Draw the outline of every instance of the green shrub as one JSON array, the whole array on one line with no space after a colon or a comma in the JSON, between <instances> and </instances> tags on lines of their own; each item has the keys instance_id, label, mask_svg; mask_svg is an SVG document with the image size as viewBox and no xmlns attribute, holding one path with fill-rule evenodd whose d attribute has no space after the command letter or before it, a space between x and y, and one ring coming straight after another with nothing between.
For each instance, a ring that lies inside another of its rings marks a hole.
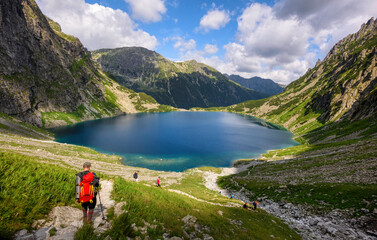
<instances>
[{"instance_id":1,"label":"green shrub","mask_svg":"<svg viewBox=\"0 0 377 240\"><path fill-rule=\"evenodd\" d=\"M95 230L93 226L91 224L87 223L85 223L82 227L78 229L74 236L74 239L77 240L98 240L101 238L93 231Z\"/></svg>"},{"instance_id":2,"label":"green shrub","mask_svg":"<svg viewBox=\"0 0 377 240\"><path fill-rule=\"evenodd\" d=\"M129 214L128 213L124 213L120 215L113 220L113 224L112 228L109 233L109 236L113 239L118 239L122 240L125 239L129 239L126 237L133 237L135 236L133 228L130 226L132 225Z\"/></svg>"}]
</instances>

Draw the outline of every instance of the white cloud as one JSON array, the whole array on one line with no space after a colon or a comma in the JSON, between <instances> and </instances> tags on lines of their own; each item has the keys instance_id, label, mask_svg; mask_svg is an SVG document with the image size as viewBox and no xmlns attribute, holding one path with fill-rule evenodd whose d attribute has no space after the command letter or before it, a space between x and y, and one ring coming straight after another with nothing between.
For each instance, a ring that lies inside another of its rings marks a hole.
<instances>
[{"instance_id":1,"label":"white cloud","mask_svg":"<svg viewBox=\"0 0 377 240\"><path fill-rule=\"evenodd\" d=\"M132 11L132 16L136 19L140 20L144 22L157 22L161 20L162 16L166 11L167 10L166 8L163 0L124 0L131 5Z\"/></svg>"},{"instance_id":2,"label":"white cloud","mask_svg":"<svg viewBox=\"0 0 377 240\"><path fill-rule=\"evenodd\" d=\"M342 1L328 0L280 0L273 7L257 3L250 4L238 19L238 30L236 41L228 43L224 47L226 52L223 62L214 64L220 71L230 74L237 74L247 77L258 76L272 79L278 82L286 84L296 79L306 72L309 67L313 67L318 57L324 57L334 44L349 34L357 31L362 23L366 22L373 16L377 16L377 8L373 8L374 0L346 0Z\"/></svg>"},{"instance_id":3,"label":"white cloud","mask_svg":"<svg viewBox=\"0 0 377 240\"><path fill-rule=\"evenodd\" d=\"M199 29L201 29L205 31L206 32L210 30L218 30L226 25L230 20L230 16L229 12L224 10L213 9L208 11L206 15L205 15L201 18L200 23Z\"/></svg>"},{"instance_id":4,"label":"white cloud","mask_svg":"<svg viewBox=\"0 0 377 240\"><path fill-rule=\"evenodd\" d=\"M215 45L210 44L206 44L204 48L204 50L207 54L211 55L217 53L218 51L218 47Z\"/></svg>"},{"instance_id":5,"label":"white cloud","mask_svg":"<svg viewBox=\"0 0 377 240\"><path fill-rule=\"evenodd\" d=\"M168 40L170 40L175 41L174 48L179 49L179 51L188 51L196 48L196 41L193 39L189 39L187 42L184 38L180 37L174 37Z\"/></svg>"},{"instance_id":6,"label":"white cloud","mask_svg":"<svg viewBox=\"0 0 377 240\"><path fill-rule=\"evenodd\" d=\"M63 1L57 0L36 0L43 13L59 23L65 33L73 35L79 38L86 47L90 50L102 48L110 48L130 46L141 46L150 49L154 49L158 43L156 37L152 36L148 33L138 28L130 18L128 14L118 9L117 10L97 4L89 4L82 0L67 0Z\"/></svg>"}]
</instances>

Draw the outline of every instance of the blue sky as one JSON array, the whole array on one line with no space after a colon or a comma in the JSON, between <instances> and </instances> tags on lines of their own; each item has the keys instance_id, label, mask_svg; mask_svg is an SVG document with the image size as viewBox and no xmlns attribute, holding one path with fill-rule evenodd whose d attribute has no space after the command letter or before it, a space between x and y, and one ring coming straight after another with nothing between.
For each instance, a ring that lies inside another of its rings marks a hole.
<instances>
[{"instance_id":1,"label":"blue sky","mask_svg":"<svg viewBox=\"0 0 377 240\"><path fill-rule=\"evenodd\" d=\"M89 50L131 46L141 46L153 50L174 61L183 61L193 59L212 66L224 73L240 75L244 77L258 76L272 79L277 82L287 84L304 74L308 68L313 67L318 58L323 59L333 45L348 34L356 32L360 26L371 18L377 16L377 1L373 0L257 0L223 0L217 1L179 0L36 0L44 14L61 24L64 32L77 36Z\"/></svg>"}]
</instances>

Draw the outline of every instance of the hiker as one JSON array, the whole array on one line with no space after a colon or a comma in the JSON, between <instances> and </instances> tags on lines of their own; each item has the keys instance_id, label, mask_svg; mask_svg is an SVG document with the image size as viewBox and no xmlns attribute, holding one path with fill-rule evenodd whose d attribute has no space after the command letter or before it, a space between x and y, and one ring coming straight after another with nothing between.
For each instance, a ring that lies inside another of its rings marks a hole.
<instances>
[{"instance_id":1,"label":"hiker","mask_svg":"<svg viewBox=\"0 0 377 240\"><path fill-rule=\"evenodd\" d=\"M139 171L135 171L135 173L133 175L134 181L137 182L138 182L138 175Z\"/></svg>"},{"instance_id":2,"label":"hiker","mask_svg":"<svg viewBox=\"0 0 377 240\"><path fill-rule=\"evenodd\" d=\"M156 181L156 185L157 187L161 187L160 184L160 177L158 177Z\"/></svg>"},{"instance_id":3,"label":"hiker","mask_svg":"<svg viewBox=\"0 0 377 240\"><path fill-rule=\"evenodd\" d=\"M86 161L83 165L83 170L85 171L76 174L76 184L75 191L76 203L81 203L83 214L83 222L87 222L92 223L92 219L93 213L96 203L97 188L99 187L99 179L94 172L90 172L91 163Z\"/></svg>"},{"instance_id":4,"label":"hiker","mask_svg":"<svg viewBox=\"0 0 377 240\"><path fill-rule=\"evenodd\" d=\"M247 203L245 202L243 206L244 209L248 209L248 207L249 207Z\"/></svg>"},{"instance_id":5,"label":"hiker","mask_svg":"<svg viewBox=\"0 0 377 240\"><path fill-rule=\"evenodd\" d=\"M258 202L256 201L254 201L253 204L253 208L251 209L256 210L257 208Z\"/></svg>"},{"instance_id":6,"label":"hiker","mask_svg":"<svg viewBox=\"0 0 377 240\"><path fill-rule=\"evenodd\" d=\"M233 199L234 197L233 193L230 198Z\"/></svg>"}]
</instances>

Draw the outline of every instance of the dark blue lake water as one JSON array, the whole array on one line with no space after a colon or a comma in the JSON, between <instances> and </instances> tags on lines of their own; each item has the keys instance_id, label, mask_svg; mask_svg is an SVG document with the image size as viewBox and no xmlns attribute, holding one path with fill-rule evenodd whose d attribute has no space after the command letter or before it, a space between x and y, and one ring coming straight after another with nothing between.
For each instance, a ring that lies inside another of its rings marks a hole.
<instances>
[{"instance_id":1,"label":"dark blue lake water","mask_svg":"<svg viewBox=\"0 0 377 240\"><path fill-rule=\"evenodd\" d=\"M237 114L220 112L170 112L168 113L151 113L127 115L112 118L90 121L53 129L58 142L87 146L101 152L119 155L123 157L123 163L127 165L165 171L183 171L187 169L201 166L230 167L233 161L244 158L255 158L271 149L279 149L299 144L293 140L290 132L278 129L260 120L247 116Z\"/></svg>"}]
</instances>

